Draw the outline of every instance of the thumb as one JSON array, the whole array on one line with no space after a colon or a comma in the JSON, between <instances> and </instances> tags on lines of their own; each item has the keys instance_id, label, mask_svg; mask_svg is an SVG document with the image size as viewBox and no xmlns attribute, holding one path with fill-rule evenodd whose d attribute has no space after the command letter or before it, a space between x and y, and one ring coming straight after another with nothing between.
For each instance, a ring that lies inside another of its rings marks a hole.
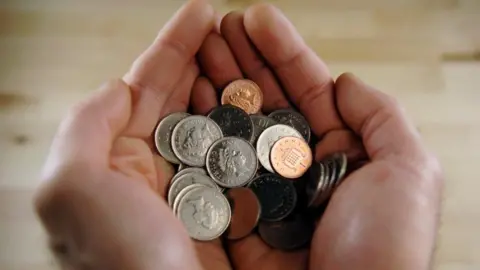
<instances>
[{"instance_id":1,"label":"thumb","mask_svg":"<svg viewBox=\"0 0 480 270\"><path fill-rule=\"evenodd\" d=\"M129 87L120 79L112 80L101 86L99 90L86 100L81 102L72 108L61 123L51 146L50 153L44 168L43 175L47 176L61 164L69 164L72 162L79 162L107 166L108 162L108 156L114 140L122 131L126 126L129 120L131 113L131 95Z\"/></svg>"}]
</instances>

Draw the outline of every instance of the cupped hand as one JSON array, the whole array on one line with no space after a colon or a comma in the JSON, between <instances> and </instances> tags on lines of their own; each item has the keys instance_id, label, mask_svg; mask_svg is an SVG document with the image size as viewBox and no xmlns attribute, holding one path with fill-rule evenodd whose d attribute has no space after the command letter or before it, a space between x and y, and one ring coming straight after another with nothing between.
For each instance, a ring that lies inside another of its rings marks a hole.
<instances>
[{"instance_id":1,"label":"cupped hand","mask_svg":"<svg viewBox=\"0 0 480 270\"><path fill-rule=\"evenodd\" d=\"M167 24L153 43L136 61L124 78L107 83L92 97L74 108L63 121L55 139L42 176L45 180L36 197L36 209L49 235L52 248L66 268L109 269L409 269L427 269L434 248L442 184L439 166L423 145L415 128L406 118L400 106L391 98L371 88L352 75L344 74L334 82L325 65L305 43L288 20L274 7L262 4L251 7L244 13L236 12L226 15L219 25L212 7L200 0L188 2ZM190 104L193 113L204 114L217 105L217 91L233 80L244 77L254 80L264 91L264 113L293 105L305 115L315 135L322 138L316 148L316 158L320 159L333 152L345 151L351 161L367 158L367 163L347 177L334 194L316 229L310 248L293 252L284 252L270 248L254 233L244 239L223 244L218 240L211 242L193 242L167 206L163 197L173 170L169 164L152 151L151 135L159 119L172 112L186 111Z\"/></svg>"}]
</instances>

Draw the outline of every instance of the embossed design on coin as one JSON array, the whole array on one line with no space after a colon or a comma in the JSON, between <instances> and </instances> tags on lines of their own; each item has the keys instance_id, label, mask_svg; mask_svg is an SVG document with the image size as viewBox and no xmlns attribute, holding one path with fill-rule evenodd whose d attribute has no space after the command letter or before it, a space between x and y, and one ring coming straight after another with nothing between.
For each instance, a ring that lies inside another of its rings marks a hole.
<instances>
[{"instance_id":1,"label":"embossed design on coin","mask_svg":"<svg viewBox=\"0 0 480 270\"><path fill-rule=\"evenodd\" d=\"M230 222L231 216L231 210L228 202L224 195L216 189L206 188L195 188L186 193L179 203L177 216L181 220L190 236L195 239L203 241L207 241L212 240L220 236L227 228Z\"/></svg>"},{"instance_id":2,"label":"embossed design on coin","mask_svg":"<svg viewBox=\"0 0 480 270\"><path fill-rule=\"evenodd\" d=\"M171 146L172 132L175 126L183 119L191 115L184 112L177 112L169 115L162 119L158 124L156 128L154 136L155 138L155 145L160 155L170 162L175 164L179 164L180 162L174 153Z\"/></svg>"},{"instance_id":3,"label":"embossed design on coin","mask_svg":"<svg viewBox=\"0 0 480 270\"><path fill-rule=\"evenodd\" d=\"M175 182L180 176L181 176L188 173L195 173L200 174L207 175L207 173L205 169L196 167L188 167L178 172L174 175L170 181L170 187L174 181Z\"/></svg>"},{"instance_id":4,"label":"embossed design on coin","mask_svg":"<svg viewBox=\"0 0 480 270\"><path fill-rule=\"evenodd\" d=\"M222 95L221 100L222 105L229 104L234 105L241 108L249 114L254 114L259 112L262 106L263 102L263 94L259 86L254 82L250 80L243 79L234 81L227 86L223 91Z\"/></svg>"},{"instance_id":5,"label":"embossed design on coin","mask_svg":"<svg viewBox=\"0 0 480 270\"><path fill-rule=\"evenodd\" d=\"M215 182L221 186L230 188L242 186L248 183L252 179L256 172L258 164L255 150L250 143L243 139L235 137L225 137L215 142L209 150L207 154L207 171Z\"/></svg>"},{"instance_id":6,"label":"embossed design on coin","mask_svg":"<svg viewBox=\"0 0 480 270\"><path fill-rule=\"evenodd\" d=\"M301 134L293 128L289 126L281 124L277 124L268 128L259 136L256 147L258 159L263 167L270 172L274 172L274 171L271 165L270 158L270 153L273 146L275 142L277 142L280 138L287 137L295 137L302 138Z\"/></svg>"},{"instance_id":7,"label":"embossed design on coin","mask_svg":"<svg viewBox=\"0 0 480 270\"><path fill-rule=\"evenodd\" d=\"M202 184L208 187L219 190L219 188L211 178L205 175L191 172L193 173L187 173L179 177L174 181L172 183L168 192L168 196L167 197L169 205L172 207L175 199L181 190L192 184Z\"/></svg>"},{"instance_id":8,"label":"embossed design on coin","mask_svg":"<svg viewBox=\"0 0 480 270\"><path fill-rule=\"evenodd\" d=\"M215 108L209 113L208 117L216 122L221 129L225 137L230 136L234 136L242 138L249 141L252 137L253 133L253 123L249 115L244 111L240 108L232 105L223 105L223 106Z\"/></svg>"},{"instance_id":9,"label":"embossed design on coin","mask_svg":"<svg viewBox=\"0 0 480 270\"><path fill-rule=\"evenodd\" d=\"M277 141L272 148L270 156L271 156L271 163L274 170L283 177L293 179L301 177L308 169L312 163L312 153L309 146L302 138L290 137L284 137Z\"/></svg>"},{"instance_id":10,"label":"embossed design on coin","mask_svg":"<svg viewBox=\"0 0 480 270\"><path fill-rule=\"evenodd\" d=\"M212 120L206 117L197 115L195 116L190 116L180 121L173 130L172 139L172 147L175 154L182 163L192 166L201 167L205 165L206 154L209 148L214 142L222 137L222 132L219 126Z\"/></svg>"},{"instance_id":11,"label":"embossed design on coin","mask_svg":"<svg viewBox=\"0 0 480 270\"><path fill-rule=\"evenodd\" d=\"M172 208L175 215L177 215L178 211L178 207L180 200L184 197L186 193L193 189L204 187L208 187L202 184L192 184L182 189L175 198L174 201L173 206Z\"/></svg>"},{"instance_id":12,"label":"embossed design on coin","mask_svg":"<svg viewBox=\"0 0 480 270\"><path fill-rule=\"evenodd\" d=\"M297 200L297 194L293 182L282 178L274 174L264 174L256 178L249 184L249 188L256 194L261 206L261 219L268 221L277 221L282 219L289 215L295 208Z\"/></svg>"},{"instance_id":13,"label":"embossed design on coin","mask_svg":"<svg viewBox=\"0 0 480 270\"><path fill-rule=\"evenodd\" d=\"M281 221L273 222L269 222L263 221L259 223L258 230L260 237L271 247L282 250L293 250L301 248L307 245L312 238L314 231L314 222L307 217L301 214L296 214Z\"/></svg>"},{"instance_id":14,"label":"embossed design on coin","mask_svg":"<svg viewBox=\"0 0 480 270\"><path fill-rule=\"evenodd\" d=\"M274 126L272 125L278 124L278 122L271 118L263 115L253 115L249 116L251 117L253 124L253 134L252 138L250 142L254 145L255 145L258 139L258 138L263 131L269 127Z\"/></svg>"},{"instance_id":15,"label":"embossed design on coin","mask_svg":"<svg viewBox=\"0 0 480 270\"><path fill-rule=\"evenodd\" d=\"M283 109L272 112L268 117L274 118L278 123L287 125L292 127L299 131L305 140L308 142L310 141L311 131L309 125L304 116L297 112L291 109Z\"/></svg>"},{"instance_id":16,"label":"embossed design on coin","mask_svg":"<svg viewBox=\"0 0 480 270\"><path fill-rule=\"evenodd\" d=\"M226 196L230 203L232 214L231 222L226 234L228 239L240 239L249 235L256 226L260 216L260 204L255 194L252 190L248 188L241 187L228 190Z\"/></svg>"}]
</instances>

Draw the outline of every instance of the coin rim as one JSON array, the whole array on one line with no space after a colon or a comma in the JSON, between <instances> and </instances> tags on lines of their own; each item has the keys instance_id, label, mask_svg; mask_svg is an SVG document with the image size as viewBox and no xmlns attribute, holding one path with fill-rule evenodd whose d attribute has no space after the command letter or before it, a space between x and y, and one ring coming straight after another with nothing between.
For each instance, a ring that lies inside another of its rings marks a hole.
<instances>
[{"instance_id":1,"label":"coin rim","mask_svg":"<svg viewBox=\"0 0 480 270\"><path fill-rule=\"evenodd\" d=\"M233 188L242 187L249 183L254 177L258 168L258 161L256 149L246 140L242 138L238 137L230 136L229 137L225 137L220 139L213 143L207 152L206 159L206 167L208 174L214 182L218 185L222 187L229 188ZM255 157L255 163L254 165L255 167L252 174L251 175L245 182L240 185L231 186L227 185L219 180L215 178L214 173L213 175L212 170L209 165L209 161L211 154L211 153L216 145L228 139L231 139L240 140L246 143L250 148L253 152Z\"/></svg>"},{"instance_id":2,"label":"coin rim","mask_svg":"<svg viewBox=\"0 0 480 270\"><path fill-rule=\"evenodd\" d=\"M175 199L178 194L174 197L173 196L173 188L177 185L181 178L182 177L184 177L188 175L195 175L208 178L212 183L214 187L208 187L211 188L216 188L218 191L219 189L215 182L207 175L206 175L195 173L191 172L193 173L187 173L177 178L179 179L175 180L169 188L168 192L167 193L167 201L169 206L172 207ZM180 189L179 193L181 191Z\"/></svg>"},{"instance_id":3,"label":"coin rim","mask_svg":"<svg viewBox=\"0 0 480 270\"><path fill-rule=\"evenodd\" d=\"M201 187L209 187L203 184L200 184L196 183L198 184L193 184L188 186L181 190L180 191L174 200L172 208L172 212L173 212L175 216L177 216L178 206L179 203L182 197L186 195L186 193L193 189L195 189Z\"/></svg>"}]
</instances>

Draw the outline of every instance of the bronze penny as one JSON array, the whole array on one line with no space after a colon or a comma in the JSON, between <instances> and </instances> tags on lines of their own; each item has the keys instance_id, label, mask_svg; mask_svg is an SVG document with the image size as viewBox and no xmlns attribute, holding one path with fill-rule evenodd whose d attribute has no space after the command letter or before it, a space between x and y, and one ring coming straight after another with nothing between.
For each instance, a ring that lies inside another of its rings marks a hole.
<instances>
[{"instance_id":1,"label":"bronze penny","mask_svg":"<svg viewBox=\"0 0 480 270\"><path fill-rule=\"evenodd\" d=\"M227 238L233 240L240 239L249 235L256 226L260 216L260 204L255 194L252 190L248 188L241 187L239 188L235 188L228 190L226 195L230 203L231 208L232 212L231 222L228 229L226 233Z\"/></svg>"},{"instance_id":2,"label":"bronze penny","mask_svg":"<svg viewBox=\"0 0 480 270\"><path fill-rule=\"evenodd\" d=\"M245 79L241 79L232 82L224 89L222 94L221 101L222 105L229 104L236 106L242 109L249 114L255 114L259 112L263 104L263 94L259 86L254 82L250 80Z\"/></svg>"},{"instance_id":3,"label":"bronze penny","mask_svg":"<svg viewBox=\"0 0 480 270\"><path fill-rule=\"evenodd\" d=\"M300 177L308 170L312 163L312 152L308 144L303 139L294 137L285 137L278 140L273 146L270 154L270 158L273 169L280 175L286 178L295 179Z\"/></svg>"}]
</instances>

